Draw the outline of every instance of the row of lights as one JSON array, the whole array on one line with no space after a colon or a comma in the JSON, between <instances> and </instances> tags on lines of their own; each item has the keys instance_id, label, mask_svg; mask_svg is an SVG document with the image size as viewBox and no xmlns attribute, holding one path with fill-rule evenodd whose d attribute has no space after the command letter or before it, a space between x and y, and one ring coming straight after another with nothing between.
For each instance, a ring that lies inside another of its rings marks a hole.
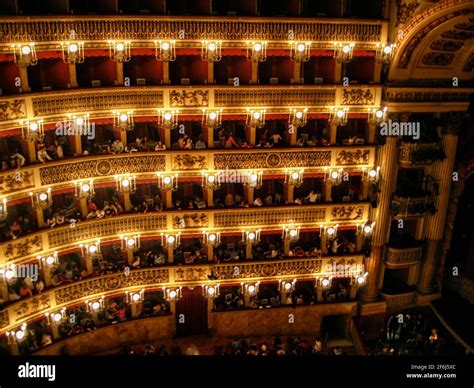
<instances>
[{"instance_id":1,"label":"row of lights","mask_svg":"<svg viewBox=\"0 0 474 388\"><path fill-rule=\"evenodd\" d=\"M37 120L20 120L19 124L21 128L23 141L42 141L45 135L44 128L44 121L41 119ZM90 124L90 118L89 114L79 115L68 114L62 123L65 128L71 129L73 134L87 134ZM114 120L114 128L121 131L130 131L134 129L134 110L122 111L115 111L112 112ZM179 110L175 109L168 110L162 109L157 109L158 124L162 129L171 130L178 127ZM251 109L247 109L246 126L261 128L265 126L266 120L266 109L255 108ZM209 110L203 109L202 116L202 124L207 127L216 129L221 126L223 109ZM304 127L307 123L307 108L301 109L291 108L289 114L288 125L295 128ZM328 121L332 125L343 126L347 124L349 109L348 107L333 107L330 113ZM370 108L368 112L368 120L370 123L379 124L386 119L387 107L383 108Z\"/></svg>"},{"instance_id":2,"label":"row of lights","mask_svg":"<svg viewBox=\"0 0 474 388\"><path fill-rule=\"evenodd\" d=\"M29 43L27 44L13 44L12 47L15 62L20 66L35 66L38 62L35 43ZM85 59L84 48L84 42L76 41L74 42L61 42L62 57L64 62L70 64L83 63ZM109 56L111 60L119 62L127 62L131 60L131 50L132 42L128 40L122 41L116 41L112 40L108 42ZM172 40L166 41L162 41L154 40L156 59L164 62L168 62L176 60L176 41ZM211 62L219 62L222 58L222 41L201 41L201 59ZM246 56L248 60L255 62L264 62L267 57L267 41L246 41ZM296 62L307 62L310 58L310 50L312 42L301 42L293 41L289 43L290 45L290 58ZM353 57L354 43L334 43L334 57L339 62L346 63L351 61ZM385 63L389 62L393 56L395 49L395 44L384 44L378 43L376 46L376 54L378 59Z\"/></svg>"}]
</instances>

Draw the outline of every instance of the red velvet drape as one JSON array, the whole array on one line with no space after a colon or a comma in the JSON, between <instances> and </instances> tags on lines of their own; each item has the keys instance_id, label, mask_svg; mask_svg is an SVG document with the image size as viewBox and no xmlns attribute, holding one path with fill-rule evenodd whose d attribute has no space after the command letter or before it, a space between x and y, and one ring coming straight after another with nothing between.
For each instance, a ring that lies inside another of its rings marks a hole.
<instances>
[{"instance_id":1,"label":"red velvet drape","mask_svg":"<svg viewBox=\"0 0 474 388\"><path fill-rule=\"evenodd\" d=\"M192 289L185 287L182 290L182 298L176 304L176 327L178 336L186 336L207 334L207 300L202 294L202 288L199 286ZM184 323L182 322L184 317Z\"/></svg>"}]
</instances>

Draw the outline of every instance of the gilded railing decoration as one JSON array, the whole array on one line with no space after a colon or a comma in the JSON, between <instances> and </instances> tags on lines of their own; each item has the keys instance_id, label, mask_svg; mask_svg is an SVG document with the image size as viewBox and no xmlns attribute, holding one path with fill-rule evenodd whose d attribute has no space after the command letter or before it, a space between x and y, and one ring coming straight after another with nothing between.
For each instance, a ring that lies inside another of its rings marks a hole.
<instances>
[{"instance_id":1,"label":"gilded railing decoration","mask_svg":"<svg viewBox=\"0 0 474 388\"><path fill-rule=\"evenodd\" d=\"M199 170L208 168L207 160L205 155L178 154L180 155L173 156L173 170Z\"/></svg>"},{"instance_id":2,"label":"gilded railing decoration","mask_svg":"<svg viewBox=\"0 0 474 388\"><path fill-rule=\"evenodd\" d=\"M248 169L271 168L286 168L305 167L305 168L331 166L331 151L317 151L273 152L263 152L248 152L235 154L233 153L216 153L214 156L214 167L219 170L230 169Z\"/></svg>"},{"instance_id":3,"label":"gilded railing decoration","mask_svg":"<svg viewBox=\"0 0 474 388\"><path fill-rule=\"evenodd\" d=\"M59 114L66 114L72 112L90 112L119 109L155 109L163 105L163 94L162 90L152 89L141 90L127 87L122 89L116 89L112 92L108 90L99 90L84 92L64 92L59 94L55 93L47 94L42 93L41 96L32 98L34 115L41 116L45 116Z\"/></svg>"},{"instance_id":4,"label":"gilded railing decoration","mask_svg":"<svg viewBox=\"0 0 474 388\"><path fill-rule=\"evenodd\" d=\"M170 91L170 106L173 107L204 107L208 106L209 102L209 90L195 90L189 89L180 91L174 90Z\"/></svg>"},{"instance_id":5,"label":"gilded railing decoration","mask_svg":"<svg viewBox=\"0 0 474 388\"><path fill-rule=\"evenodd\" d=\"M17 43L19 37L38 42L54 42L70 39L71 31L75 32L76 39L84 41L105 41L113 39L140 40L154 40L160 36L179 39L179 31L186 31L185 40L218 39L223 40L250 40L287 41L289 31L294 31L296 39L325 42L339 41L364 42L380 42L384 39L382 28L385 22L375 21L329 21L322 19L300 20L294 19L268 20L256 18L246 18L242 17L224 20L216 17L193 17L133 16L106 18L94 16L81 16L81 18L64 17L38 18L10 17L0 19L0 43Z\"/></svg>"},{"instance_id":6,"label":"gilded railing decoration","mask_svg":"<svg viewBox=\"0 0 474 388\"><path fill-rule=\"evenodd\" d=\"M9 315L8 310L2 310L4 311L0 311L0 329L1 329L9 325Z\"/></svg>"},{"instance_id":7,"label":"gilded railing decoration","mask_svg":"<svg viewBox=\"0 0 474 388\"><path fill-rule=\"evenodd\" d=\"M118 157L103 159L82 160L77 160L72 163L41 167L40 170L41 184L46 185L68 181L88 178L102 176L108 176L129 173L151 173L165 170L165 155L150 154L145 156L138 156L130 155L126 157Z\"/></svg>"},{"instance_id":8,"label":"gilded railing decoration","mask_svg":"<svg viewBox=\"0 0 474 388\"><path fill-rule=\"evenodd\" d=\"M366 149L362 150L358 149L356 150L344 150L340 151L337 155L336 162L339 165L356 165L369 164L370 150Z\"/></svg>"},{"instance_id":9,"label":"gilded railing decoration","mask_svg":"<svg viewBox=\"0 0 474 388\"><path fill-rule=\"evenodd\" d=\"M0 192L4 193L8 193L19 190L26 189L34 187L34 181L33 172L25 169L10 171L6 173L0 175Z\"/></svg>"},{"instance_id":10,"label":"gilded railing decoration","mask_svg":"<svg viewBox=\"0 0 474 388\"><path fill-rule=\"evenodd\" d=\"M20 301L13 306L13 309L9 310L13 312L13 316L16 322L26 319L29 317L43 310L46 310L52 306L51 297L51 293L44 293L31 298L25 299Z\"/></svg>"},{"instance_id":11,"label":"gilded railing decoration","mask_svg":"<svg viewBox=\"0 0 474 388\"><path fill-rule=\"evenodd\" d=\"M470 97L474 92L474 88L455 88L457 89L449 88L402 88L391 87L387 88L386 97L387 101L392 102L469 102Z\"/></svg>"},{"instance_id":12,"label":"gilded railing decoration","mask_svg":"<svg viewBox=\"0 0 474 388\"><path fill-rule=\"evenodd\" d=\"M192 213L190 214L186 213L181 216L174 216L174 227L182 229L183 228L203 228L209 226L208 218L205 213Z\"/></svg>"},{"instance_id":13,"label":"gilded railing decoration","mask_svg":"<svg viewBox=\"0 0 474 388\"><path fill-rule=\"evenodd\" d=\"M134 215L96 220L89 222L80 222L76 223L74 229L68 226L52 229L48 232L49 247L51 248L91 239L110 236L115 236L119 234L134 233L138 231L145 233L148 231L158 231L166 228L166 216L162 213L146 213L148 214Z\"/></svg>"},{"instance_id":14,"label":"gilded railing decoration","mask_svg":"<svg viewBox=\"0 0 474 388\"><path fill-rule=\"evenodd\" d=\"M387 251L386 260L387 265L406 265L410 264L419 263L422 257L423 247L419 246L420 247L404 248L398 248L388 247Z\"/></svg>"},{"instance_id":15,"label":"gilded railing decoration","mask_svg":"<svg viewBox=\"0 0 474 388\"><path fill-rule=\"evenodd\" d=\"M103 293L125 288L134 287L143 287L158 284L165 284L169 282L169 268L152 268L152 269L132 271L127 275L125 272L101 277L96 279L92 279L82 282L73 284L63 287L55 292L56 303L61 304L66 303L93 295L99 293Z\"/></svg>"},{"instance_id":16,"label":"gilded railing decoration","mask_svg":"<svg viewBox=\"0 0 474 388\"><path fill-rule=\"evenodd\" d=\"M20 119L26 117L25 99L15 99L7 101L0 102L0 121L13 120Z\"/></svg>"},{"instance_id":17,"label":"gilded railing decoration","mask_svg":"<svg viewBox=\"0 0 474 388\"><path fill-rule=\"evenodd\" d=\"M375 97L371 89L344 89L342 96L342 105L373 105L375 102Z\"/></svg>"},{"instance_id":18,"label":"gilded railing decoration","mask_svg":"<svg viewBox=\"0 0 474 388\"><path fill-rule=\"evenodd\" d=\"M410 292L410 293L391 295L382 293L383 298L384 298L387 303L387 308L390 309L396 309L404 307L410 306L415 303L416 293L414 292Z\"/></svg>"},{"instance_id":19,"label":"gilded railing decoration","mask_svg":"<svg viewBox=\"0 0 474 388\"><path fill-rule=\"evenodd\" d=\"M258 89L249 87L240 87L231 89L217 89L215 92L215 98L214 102L216 106L235 107L247 107L251 104L257 106L288 106L304 104L310 102L310 106L327 105L334 104L336 95L335 88L310 89L302 88L280 87L276 87L264 90L260 87Z\"/></svg>"},{"instance_id":20,"label":"gilded railing decoration","mask_svg":"<svg viewBox=\"0 0 474 388\"><path fill-rule=\"evenodd\" d=\"M42 251L43 247L42 239L40 235L37 235L33 237L27 237L23 239L14 240L7 243L4 252L5 258L9 260L26 256Z\"/></svg>"},{"instance_id":21,"label":"gilded railing decoration","mask_svg":"<svg viewBox=\"0 0 474 388\"><path fill-rule=\"evenodd\" d=\"M351 205L349 206L336 206L332 208L331 215L331 221L336 221L359 220L363 219L364 213L364 206L359 206Z\"/></svg>"}]
</instances>

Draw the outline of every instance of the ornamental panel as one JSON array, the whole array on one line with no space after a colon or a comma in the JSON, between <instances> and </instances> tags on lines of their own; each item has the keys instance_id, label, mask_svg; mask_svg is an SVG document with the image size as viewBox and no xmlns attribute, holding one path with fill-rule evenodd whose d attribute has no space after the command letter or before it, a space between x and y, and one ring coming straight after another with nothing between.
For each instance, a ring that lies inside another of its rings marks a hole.
<instances>
[{"instance_id":1,"label":"ornamental panel","mask_svg":"<svg viewBox=\"0 0 474 388\"><path fill-rule=\"evenodd\" d=\"M26 107L24 99L15 99L13 100L4 101L0 103L0 121L4 121L21 119L26 117Z\"/></svg>"},{"instance_id":2,"label":"ornamental panel","mask_svg":"<svg viewBox=\"0 0 474 388\"><path fill-rule=\"evenodd\" d=\"M25 189L35 187L33 172L25 169L21 170L17 170L6 173L0 174L0 191L4 194Z\"/></svg>"},{"instance_id":3,"label":"ornamental panel","mask_svg":"<svg viewBox=\"0 0 474 388\"><path fill-rule=\"evenodd\" d=\"M51 297L51 293L45 293L34 297L23 300L14 306L12 310L14 319L15 322L22 321L35 314L51 307L52 306Z\"/></svg>"},{"instance_id":4,"label":"ornamental panel","mask_svg":"<svg viewBox=\"0 0 474 388\"><path fill-rule=\"evenodd\" d=\"M36 236L18 240L18 241L13 240L12 242L7 243L4 249L4 255L7 260L10 260L30 255L43 250L43 243L42 239L40 235L36 235Z\"/></svg>"},{"instance_id":5,"label":"ornamental panel","mask_svg":"<svg viewBox=\"0 0 474 388\"><path fill-rule=\"evenodd\" d=\"M368 164L370 156L370 150L366 149L361 150L360 148L356 150L343 150L338 152L336 159L336 165L355 165Z\"/></svg>"}]
</instances>

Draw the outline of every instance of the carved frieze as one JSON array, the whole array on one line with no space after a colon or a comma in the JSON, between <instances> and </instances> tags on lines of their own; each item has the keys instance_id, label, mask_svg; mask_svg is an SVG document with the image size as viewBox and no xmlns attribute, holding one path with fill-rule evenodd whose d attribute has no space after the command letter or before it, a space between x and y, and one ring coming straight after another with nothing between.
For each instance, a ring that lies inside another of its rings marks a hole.
<instances>
[{"instance_id":1,"label":"carved frieze","mask_svg":"<svg viewBox=\"0 0 474 388\"><path fill-rule=\"evenodd\" d=\"M24 99L15 99L8 101L0 102L0 121L17 120L26 117L26 108Z\"/></svg>"},{"instance_id":2,"label":"carved frieze","mask_svg":"<svg viewBox=\"0 0 474 388\"><path fill-rule=\"evenodd\" d=\"M179 91L175 90L170 91L170 107L203 107L208 106L209 102L209 90L202 90L188 89Z\"/></svg>"},{"instance_id":3,"label":"carved frieze","mask_svg":"<svg viewBox=\"0 0 474 388\"><path fill-rule=\"evenodd\" d=\"M454 59L455 55L450 53L430 52L424 55L422 59L422 63L423 65L432 66L446 66L451 65Z\"/></svg>"},{"instance_id":4,"label":"carved frieze","mask_svg":"<svg viewBox=\"0 0 474 388\"><path fill-rule=\"evenodd\" d=\"M15 322L23 320L34 314L42 311L51 307L50 293L44 293L46 294L41 294L32 298L27 299L23 300L16 305L13 310L15 318Z\"/></svg>"},{"instance_id":5,"label":"carved frieze","mask_svg":"<svg viewBox=\"0 0 474 388\"><path fill-rule=\"evenodd\" d=\"M372 89L343 89L342 96L342 105L373 105L375 102L375 98Z\"/></svg>"},{"instance_id":6,"label":"carved frieze","mask_svg":"<svg viewBox=\"0 0 474 388\"><path fill-rule=\"evenodd\" d=\"M173 156L173 170L196 170L207 169L207 165L206 156L202 155L180 154L182 155Z\"/></svg>"},{"instance_id":7,"label":"carved frieze","mask_svg":"<svg viewBox=\"0 0 474 388\"><path fill-rule=\"evenodd\" d=\"M43 249L42 238L38 234L37 236L10 242L6 245L4 255L9 260L26 256L30 255L34 253L39 252Z\"/></svg>"},{"instance_id":8,"label":"carved frieze","mask_svg":"<svg viewBox=\"0 0 474 388\"><path fill-rule=\"evenodd\" d=\"M364 210L363 206L353 205L347 205L342 206L333 206L331 213L331 221L349 221L360 220L363 218Z\"/></svg>"},{"instance_id":9,"label":"carved frieze","mask_svg":"<svg viewBox=\"0 0 474 388\"><path fill-rule=\"evenodd\" d=\"M32 187L34 187L34 183L33 174L30 170L20 169L19 170L11 171L7 173L0 174L0 192L4 193L8 193Z\"/></svg>"},{"instance_id":10,"label":"carved frieze","mask_svg":"<svg viewBox=\"0 0 474 388\"><path fill-rule=\"evenodd\" d=\"M340 151L337 155L336 162L339 165L355 165L368 164L369 162L370 150L364 150L358 149L352 151L344 150Z\"/></svg>"},{"instance_id":11,"label":"carved frieze","mask_svg":"<svg viewBox=\"0 0 474 388\"><path fill-rule=\"evenodd\" d=\"M200 228L208 226L208 219L205 213L195 213L189 214L187 213L181 216L176 216L174 219L174 226L181 229L184 228Z\"/></svg>"}]
</instances>

